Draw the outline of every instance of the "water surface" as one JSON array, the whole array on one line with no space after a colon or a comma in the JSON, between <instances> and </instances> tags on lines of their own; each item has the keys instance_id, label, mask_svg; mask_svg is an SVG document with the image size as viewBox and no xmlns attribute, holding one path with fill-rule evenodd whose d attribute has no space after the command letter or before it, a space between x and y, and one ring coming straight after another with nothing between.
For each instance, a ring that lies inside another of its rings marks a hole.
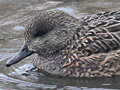
<instances>
[{"instance_id":1,"label":"water surface","mask_svg":"<svg viewBox=\"0 0 120 90\"><path fill-rule=\"evenodd\" d=\"M81 18L87 15L89 15L110 10L116 10L120 8L120 1L118 0L0 0L0 90L5 89L11 89L18 90L16 89L31 90L81 90L116 90L120 89L120 76L115 77L89 78L76 78L58 77L46 76L43 74L38 72L36 68L35 69L31 62L34 55L30 56L30 57L25 59L17 64L12 66L8 68L6 68L5 64L8 59L17 53L21 46L23 45L24 41L23 35L25 27L25 26L30 19L31 18L36 14L40 12L45 10L56 9L62 10L78 18Z\"/></svg>"}]
</instances>

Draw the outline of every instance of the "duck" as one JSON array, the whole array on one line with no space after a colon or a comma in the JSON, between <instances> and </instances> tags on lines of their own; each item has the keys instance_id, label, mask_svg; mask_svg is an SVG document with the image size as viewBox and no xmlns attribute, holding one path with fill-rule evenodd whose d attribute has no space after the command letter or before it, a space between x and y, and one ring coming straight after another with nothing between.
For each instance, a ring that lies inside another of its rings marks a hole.
<instances>
[{"instance_id":1,"label":"duck","mask_svg":"<svg viewBox=\"0 0 120 90\"><path fill-rule=\"evenodd\" d=\"M35 57L34 57L32 62L35 67L39 69L39 71L47 74L48 75L53 75L69 77L76 77L74 78L81 77L110 77L118 75L120 75L120 12L119 10L113 11L109 11L97 13L98 14L89 15L83 18L77 18L61 10L46 10L48 11L43 11L36 15L30 20L26 26L24 34L25 41L24 44L18 53L6 62L6 66L8 67L12 65L17 63L27 57L35 53Z\"/></svg>"}]
</instances>

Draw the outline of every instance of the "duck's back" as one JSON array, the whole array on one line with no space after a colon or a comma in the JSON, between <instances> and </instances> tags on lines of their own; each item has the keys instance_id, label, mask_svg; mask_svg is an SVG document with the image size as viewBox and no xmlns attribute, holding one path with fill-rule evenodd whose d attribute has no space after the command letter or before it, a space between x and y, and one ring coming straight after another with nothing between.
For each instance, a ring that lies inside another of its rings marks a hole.
<instances>
[{"instance_id":1,"label":"duck's back","mask_svg":"<svg viewBox=\"0 0 120 90\"><path fill-rule=\"evenodd\" d=\"M120 75L120 35L120 11L107 11L109 12L105 12L85 17L84 20L83 27L82 25L80 32L78 29L78 32L73 37L73 41L72 39L69 43L69 48L71 51L70 57L69 57L63 65L64 70L66 74L66 75L77 77L86 77L103 76ZM71 75L70 74L71 71Z\"/></svg>"},{"instance_id":2,"label":"duck's back","mask_svg":"<svg viewBox=\"0 0 120 90\"><path fill-rule=\"evenodd\" d=\"M78 48L78 53L82 53L79 55L88 56L94 54L102 53L106 53L110 51L119 49L120 45L120 12L118 11L113 11L115 12L111 11L113 12L108 11L108 12L101 13L90 16L88 16L85 18L84 19L87 24L85 25L83 25L83 30L82 32L84 33L83 37L80 37L79 42L80 42Z\"/></svg>"}]
</instances>

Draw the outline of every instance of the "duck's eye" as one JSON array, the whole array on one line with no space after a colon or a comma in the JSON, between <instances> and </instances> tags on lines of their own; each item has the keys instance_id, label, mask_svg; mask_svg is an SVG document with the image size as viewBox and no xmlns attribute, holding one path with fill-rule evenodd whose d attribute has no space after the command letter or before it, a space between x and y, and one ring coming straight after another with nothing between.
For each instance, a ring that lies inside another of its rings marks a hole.
<instances>
[{"instance_id":1,"label":"duck's eye","mask_svg":"<svg viewBox=\"0 0 120 90\"><path fill-rule=\"evenodd\" d=\"M40 37L48 33L53 30L53 29L55 25L54 26L48 23L45 23L45 25L42 21L41 25L35 27L37 28L33 29L35 30L34 33L34 37Z\"/></svg>"},{"instance_id":2,"label":"duck's eye","mask_svg":"<svg viewBox=\"0 0 120 90\"><path fill-rule=\"evenodd\" d=\"M47 32L38 32L40 33L36 33L34 36L36 37L45 35Z\"/></svg>"}]
</instances>

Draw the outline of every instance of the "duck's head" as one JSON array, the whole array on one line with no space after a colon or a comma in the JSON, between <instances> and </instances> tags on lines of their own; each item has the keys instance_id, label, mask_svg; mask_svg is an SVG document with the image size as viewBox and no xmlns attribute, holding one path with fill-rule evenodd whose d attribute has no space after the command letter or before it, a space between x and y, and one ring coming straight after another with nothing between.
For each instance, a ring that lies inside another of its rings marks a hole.
<instances>
[{"instance_id":1,"label":"duck's head","mask_svg":"<svg viewBox=\"0 0 120 90\"><path fill-rule=\"evenodd\" d=\"M42 12L31 19L29 23L27 24L24 35L25 37L25 43L21 49L16 56L15 56L9 60L8 61L6 64L7 67L11 66L11 65L16 63L20 61L26 57L34 53L38 53L39 55L44 56L51 54L56 53L60 50L67 46L67 40L68 42L75 33L76 33L76 29L78 28L80 23L79 20L72 16L60 10L50 10L52 11L48 11Z\"/></svg>"}]
</instances>

